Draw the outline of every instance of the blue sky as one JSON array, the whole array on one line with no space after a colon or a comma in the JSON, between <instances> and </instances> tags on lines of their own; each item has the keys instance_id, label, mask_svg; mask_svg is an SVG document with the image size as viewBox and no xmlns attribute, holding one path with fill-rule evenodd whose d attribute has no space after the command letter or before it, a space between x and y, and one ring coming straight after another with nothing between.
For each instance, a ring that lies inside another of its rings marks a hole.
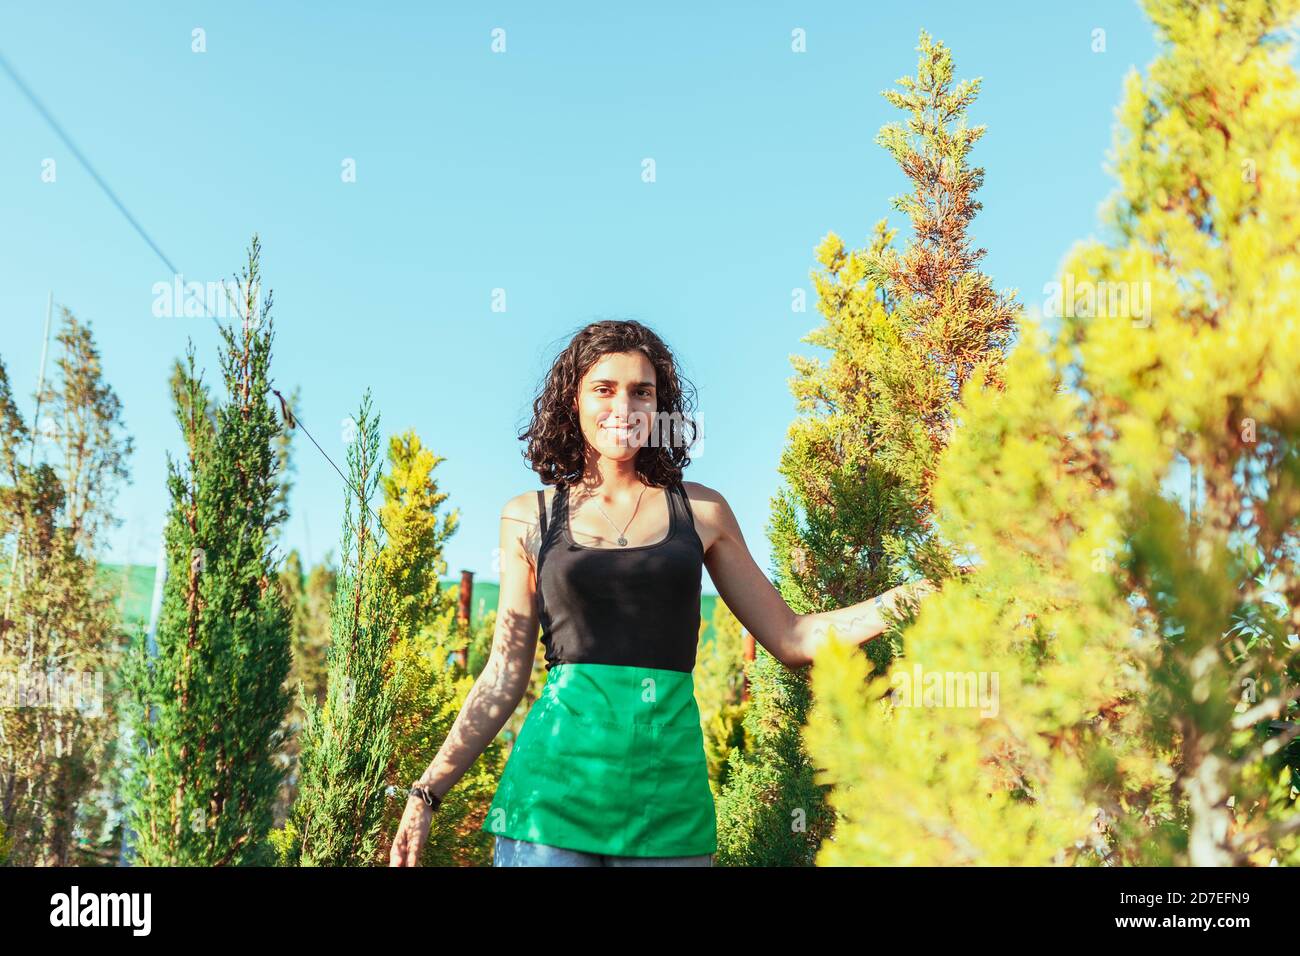
<instances>
[{"instance_id":1,"label":"blue sky","mask_svg":"<svg viewBox=\"0 0 1300 956\"><path fill-rule=\"evenodd\" d=\"M554 356L586 321L635 317L661 333L698 389L706 441L686 477L718 489L731 503L759 566L771 570L767 528L785 434L793 415L789 355L818 353L799 340L821 321L812 299L813 250L830 230L859 247L882 216L906 236L906 224L888 202L906 183L874 135L901 116L879 93L913 70L922 27L953 49L958 77L985 78L971 118L990 127L972 156L987 172L973 232L994 282L1035 306L1071 243L1097 231L1097 206L1114 185L1104 168L1124 73L1156 55L1153 29L1134 0L1068 4L1002 2L979 14L966 3L858 4L489 4L461 13L419 4L277 3L7 3L0 10L0 49L188 281L222 281L240 266L251 233L260 232L277 333L272 373L282 391L302 386L301 418L341 465L344 421L370 386L386 433L412 427L445 459L436 474L462 521L446 552L449 575L466 568L491 581L500 507L512 495L541 486L519 454L534 392ZM35 387L47 293L92 324L136 446L108 559L153 564L166 506L165 455L182 450L167 391L168 370L192 337L210 382L220 378L211 319L154 316L154 285L173 277L4 74L0 76L0 353L26 410ZM285 544L316 560L336 547L344 490L337 473L301 438ZM792 289L808 290L808 312L791 311ZM807 53L790 51L794 29L806 30ZM644 158L655 160L656 182L641 181ZM194 28L203 29L207 52L192 52ZM493 311L493 289L505 289L506 312ZM1092 51L1096 28L1105 30L1105 52ZM55 182L42 182L45 160L54 159ZM492 52L496 29L504 30L505 53ZM355 162L356 182L341 177L347 159Z\"/></svg>"}]
</instances>

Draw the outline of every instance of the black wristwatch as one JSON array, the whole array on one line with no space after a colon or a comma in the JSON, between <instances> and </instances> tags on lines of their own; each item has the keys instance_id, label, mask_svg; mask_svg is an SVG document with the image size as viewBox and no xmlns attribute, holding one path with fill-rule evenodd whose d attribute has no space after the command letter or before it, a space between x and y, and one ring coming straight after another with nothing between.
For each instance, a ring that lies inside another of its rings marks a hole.
<instances>
[{"instance_id":1,"label":"black wristwatch","mask_svg":"<svg viewBox=\"0 0 1300 956\"><path fill-rule=\"evenodd\" d=\"M417 796L421 798L427 806L436 811L441 802L441 798L431 793L426 786L415 785L411 787L408 792L408 796Z\"/></svg>"}]
</instances>

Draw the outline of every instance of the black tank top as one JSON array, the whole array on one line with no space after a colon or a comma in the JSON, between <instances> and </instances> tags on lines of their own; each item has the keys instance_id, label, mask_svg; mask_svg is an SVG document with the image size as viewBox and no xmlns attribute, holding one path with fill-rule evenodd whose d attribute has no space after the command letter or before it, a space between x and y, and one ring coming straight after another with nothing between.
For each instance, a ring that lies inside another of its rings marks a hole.
<instances>
[{"instance_id":1,"label":"black tank top","mask_svg":"<svg viewBox=\"0 0 1300 956\"><path fill-rule=\"evenodd\" d=\"M538 491L541 540L537 561L537 607L548 670L559 663L596 663L693 672L700 629L700 601L704 549L695 527L687 495L679 480L668 488L669 528L666 538L657 543L633 547L591 548L576 544L569 529L568 486L557 488L547 521L544 492Z\"/></svg>"}]
</instances>

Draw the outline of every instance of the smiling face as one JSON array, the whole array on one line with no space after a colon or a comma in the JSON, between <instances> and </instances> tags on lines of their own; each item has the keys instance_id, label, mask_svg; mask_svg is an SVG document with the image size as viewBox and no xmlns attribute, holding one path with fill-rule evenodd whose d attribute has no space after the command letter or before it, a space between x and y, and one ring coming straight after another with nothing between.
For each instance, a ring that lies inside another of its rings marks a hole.
<instances>
[{"instance_id":1,"label":"smiling face","mask_svg":"<svg viewBox=\"0 0 1300 956\"><path fill-rule=\"evenodd\" d=\"M648 439L657 407L657 378L654 366L648 357L640 351L604 354L587 372L579 385L576 403L582 433L588 443L604 457L620 461L633 458Z\"/></svg>"}]
</instances>

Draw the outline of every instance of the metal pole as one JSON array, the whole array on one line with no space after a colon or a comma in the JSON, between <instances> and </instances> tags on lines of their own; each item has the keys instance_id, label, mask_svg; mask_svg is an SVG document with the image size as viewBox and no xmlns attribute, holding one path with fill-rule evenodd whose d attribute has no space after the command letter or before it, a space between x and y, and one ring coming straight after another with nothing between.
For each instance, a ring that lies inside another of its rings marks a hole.
<instances>
[{"instance_id":1,"label":"metal pole","mask_svg":"<svg viewBox=\"0 0 1300 956\"><path fill-rule=\"evenodd\" d=\"M462 569L459 596L458 620L463 627L467 636L470 632L471 613L470 615L473 585L473 571ZM458 664L462 669L467 668L467 653L468 647L455 651L455 657Z\"/></svg>"}]
</instances>

